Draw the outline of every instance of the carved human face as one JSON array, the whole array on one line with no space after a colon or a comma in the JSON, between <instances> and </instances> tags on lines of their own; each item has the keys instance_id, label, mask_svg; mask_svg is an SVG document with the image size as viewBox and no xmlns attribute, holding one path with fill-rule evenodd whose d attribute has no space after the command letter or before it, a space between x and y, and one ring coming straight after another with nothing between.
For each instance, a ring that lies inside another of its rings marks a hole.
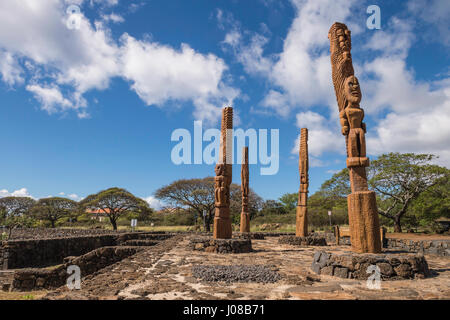
<instances>
[{"instance_id":1,"label":"carved human face","mask_svg":"<svg viewBox=\"0 0 450 320\"><path fill-rule=\"evenodd\" d=\"M350 103L355 104L359 104L361 100L361 91L359 85L358 79L354 76L349 76L345 81L345 94L346 98Z\"/></svg>"},{"instance_id":2,"label":"carved human face","mask_svg":"<svg viewBox=\"0 0 450 320\"><path fill-rule=\"evenodd\" d=\"M216 175L219 176L223 175L224 173L224 165L222 164L216 164L215 171Z\"/></svg>"}]
</instances>

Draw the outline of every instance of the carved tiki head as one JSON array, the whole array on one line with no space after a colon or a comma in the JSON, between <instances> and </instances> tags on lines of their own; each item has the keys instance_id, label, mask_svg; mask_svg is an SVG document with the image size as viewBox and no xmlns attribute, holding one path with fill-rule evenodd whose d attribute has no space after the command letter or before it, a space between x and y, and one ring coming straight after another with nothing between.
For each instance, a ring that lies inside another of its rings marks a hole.
<instances>
[{"instance_id":1,"label":"carved tiki head","mask_svg":"<svg viewBox=\"0 0 450 320\"><path fill-rule=\"evenodd\" d=\"M359 105L359 104L361 100L362 96L358 80L353 74L345 79L344 86L344 91L345 97L348 102L353 105Z\"/></svg>"},{"instance_id":2,"label":"carved tiki head","mask_svg":"<svg viewBox=\"0 0 450 320\"><path fill-rule=\"evenodd\" d=\"M215 169L216 176L223 176L225 173L225 165L223 164L216 164Z\"/></svg>"}]
</instances>

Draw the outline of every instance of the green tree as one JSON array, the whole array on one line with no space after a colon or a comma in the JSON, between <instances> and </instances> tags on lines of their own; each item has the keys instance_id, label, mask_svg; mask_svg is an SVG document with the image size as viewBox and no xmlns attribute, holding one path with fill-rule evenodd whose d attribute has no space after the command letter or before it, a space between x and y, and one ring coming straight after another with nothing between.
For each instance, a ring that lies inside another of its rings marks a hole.
<instances>
[{"instance_id":1,"label":"green tree","mask_svg":"<svg viewBox=\"0 0 450 320\"><path fill-rule=\"evenodd\" d=\"M240 216L242 209L242 195L241 186L233 183L230 186L230 214L231 218L234 223L240 223ZM249 198L248 209L251 220L256 216L261 208L263 203L263 199L258 195L250 188L249 193Z\"/></svg>"},{"instance_id":2,"label":"green tree","mask_svg":"<svg viewBox=\"0 0 450 320\"><path fill-rule=\"evenodd\" d=\"M31 210L34 217L40 219L49 221L51 223L51 227L54 228L57 220L63 217L68 216L74 213L78 208L78 203L70 199L58 197L52 197L48 198L43 198L38 200Z\"/></svg>"},{"instance_id":3,"label":"green tree","mask_svg":"<svg viewBox=\"0 0 450 320\"><path fill-rule=\"evenodd\" d=\"M422 193L417 199L413 201L410 207L410 211L419 218L419 224L424 225L430 225L438 218L442 217L446 218L450 218L450 174L447 174L434 185Z\"/></svg>"},{"instance_id":4,"label":"green tree","mask_svg":"<svg viewBox=\"0 0 450 320\"><path fill-rule=\"evenodd\" d=\"M277 200L282 203L286 212L290 212L296 208L298 200L298 193L287 193L283 195Z\"/></svg>"},{"instance_id":5,"label":"green tree","mask_svg":"<svg viewBox=\"0 0 450 320\"><path fill-rule=\"evenodd\" d=\"M261 210L259 214L262 216L273 215L278 215L285 214L287 213L283 205L279 202L275 200L266 200L263 204Z\"/></svg>"},{"instance_id":6,"label":"green tree","mask_svg":"<svg viewBox=\"0 0 450 320\"><path fill-rule=\"evenodd\" d=\"M117 230L117 221L119 217L127 213L134 211L138 213L148 210L148 203L142 199L135 196L126 190L121 188L113 187L88 196L79 203L84 209L99 210L107 215L114 230Z\"/></svg>"},{"instance_id":7,"label":"green tree","mask_svg":"<svg viewBox=\"0 0 450 320\"><path fill-rule=\"evenodd\" d=\"M33 220L30 215L31 208L35 205L36 201L29 197L5 197L0 199L0 224L5 225L8 229L8 240L10 237L13 229L19 227L28 227L33 224Z\"/></svg>"},{"instance_id":8,"label":"green tree","mask_svg":"<svg viewBox=\"0 0 450 320\"><path fill-rule=\"evenodd\" d=\"M432 164L436 156L430 154L396 153L382 154L378 159L372 162L369 168L369 181L370 187L378 193L382 201L378 203L378 210L380 214L389 219L393 220L395 232L402 232L401 220L408 211L409 206L424 192L444 179L449 173L448 169Z\"/></svg>"},{"instance_id":9,"label":"green tree","mask_svg":"<svg viewBox=\"0 0 450 320\"><path fill-rule=\"evenodd\" d=\"M174 207L190 208L197 213L198 217L203 217L203 210L206 210L206 231L210 232L210 225L213 221L215 208L214 177L207 177L202 179L183 179L175 181L168 185L162 187L155 192L155 197L165 202ZM234 216L241 211L241 195L240 186L231 183L230 190L230 215ZM260 197L250 189L249 196L249 209L251 213L258 211L261 201Z\"/></svg>"}]
</instances>

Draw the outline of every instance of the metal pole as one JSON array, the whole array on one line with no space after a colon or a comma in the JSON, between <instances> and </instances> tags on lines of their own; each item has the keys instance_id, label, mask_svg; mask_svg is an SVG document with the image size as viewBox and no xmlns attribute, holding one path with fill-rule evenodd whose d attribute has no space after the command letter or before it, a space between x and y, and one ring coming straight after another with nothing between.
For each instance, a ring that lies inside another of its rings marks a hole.
<instances>
[{"instance_id":1,"label":"metal pole","mask_svg":"<svg viewBox=\"0 0 450 320\"><path fill-rule=\"evenodd\" d=\"M206 210L203 210L203 220L204 232L206 232Z\"/></svg>"}]
</instances>

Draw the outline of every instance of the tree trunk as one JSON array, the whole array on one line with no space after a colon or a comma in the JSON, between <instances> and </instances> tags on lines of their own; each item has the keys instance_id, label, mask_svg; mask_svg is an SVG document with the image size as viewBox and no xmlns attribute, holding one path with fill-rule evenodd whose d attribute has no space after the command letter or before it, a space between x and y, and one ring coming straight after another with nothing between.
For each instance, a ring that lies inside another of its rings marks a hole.
<instances>
[{"instance_id":1,"label":"tree trunk","mask_svg":"<svg viewBox=\"0 0 450 320\"><path fill-rule=\"evenodd\" d=\"M394 232L397 233L402 233L402 230L400 222L400 217L396 217L394 220Z\"/></svg>"},{"instance_id":2,"label":"tree trunk","mask_svg":"<svg viewBox=\"0 0 450 320\"><path fill-rule=\"evenodd\" d=\"M110 221L113 227L113 230L116 231L117 231L117 224L115 219L110 218Z\"/></svg>"},{"instance_id":3,"label":"tree trunk","mask_svg":"<svg viewBox=\"0 0 450 320\"><path fill-rule=\"evenodd\" d=\"M51 228L55 228L55 220L51 220Z\"/></svg>"},{"instance_id":4,"label":"tree trunk","mask_svg":"<svg viewBox=\"0 0 450 320\"><path fill-rule=\"evenodd\" d=\"M211 215L207 215L205 218L206 222L205 227L205 232L209 232L208 233L210 232L210 227Z\"/></svg>"}]
</instances>

